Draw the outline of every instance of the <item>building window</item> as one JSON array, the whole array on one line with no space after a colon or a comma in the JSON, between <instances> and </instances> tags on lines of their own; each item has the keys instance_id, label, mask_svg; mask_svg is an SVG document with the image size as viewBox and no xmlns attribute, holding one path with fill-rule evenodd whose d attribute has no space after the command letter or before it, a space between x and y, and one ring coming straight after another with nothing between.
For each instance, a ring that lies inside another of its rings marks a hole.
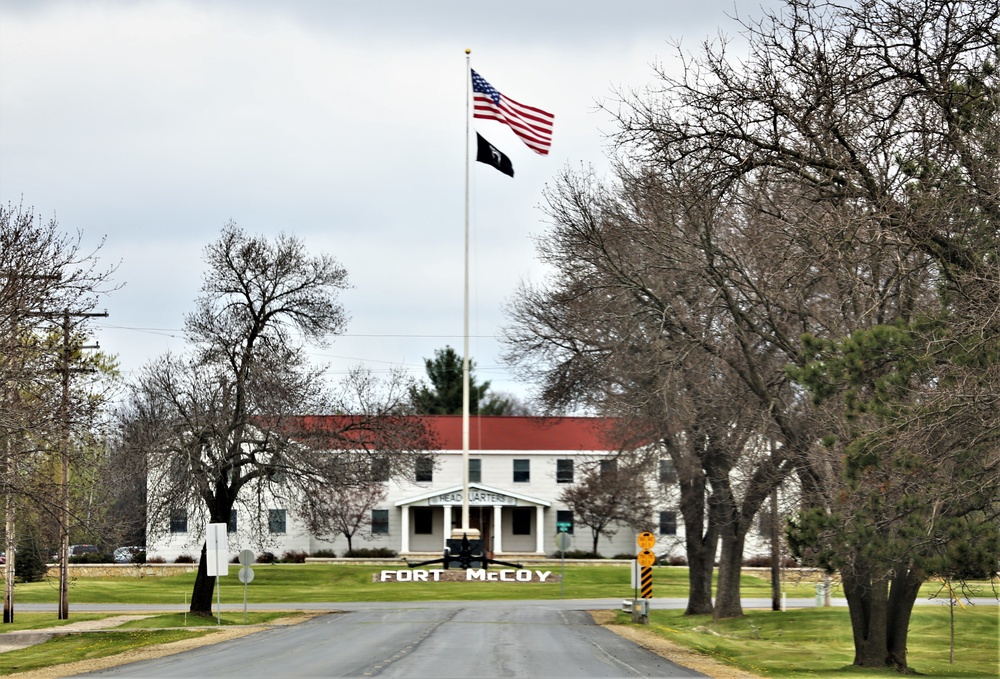
<instances>
[{"instance_id":1,"label":"building window","mask_svg":"<svg viewBox=\"0 0 1000 679\"><path fill-rule=\"evenodd\" d=\"M372 459L371 464L371 472L373 481L380 482L386 482L390 480L390 465L388 457L377 457Z\"/></svg>"},{"instance_id":2,"label":"building window","mask_svg":"<svg viewBox=\"0 0 1000 679\"><path fill-rule=\"evenodd\" d=\"M574 461L571 459L558 459L557 462L556 479L557 483L574 483Z\"/></svg>"},{"instance_id":3,"label":"building window","mask_svg":"<svg viewBox=\"0 0 1000 679\"><path fill-rule=\"evenodd\" d=\"M418 483L429 483L433 481L433 460L428 457L421 457L416 462L416 468L415 481Z\"/></svg>"},{"instance_id":4,"label":"building window","mask_svg":"<svg viewBox=\"0 0 1000 679\"><path fill-rule=\"evenodd\" d=\"M573 512L570 510L557 510L556 517L557 524L562 523L569 523L569 528L566 532L570 534L574 534L574 527Z\"/></svg>"},{"instance_id":5,"label":"building window","mask_svg":"<svg viewBox=\"0 0 1000 679\"><path fill-rule=\"evenodd\" d=\"M187 526L187 509L174 509L170 515L170 533L186 533L188 529Z\"/></svg>"},{"instance_id":6,"label":"building window","mask_svg":"<svg viewBox=\"0 0 1000 679\"><path fill-rule=\"evenodd\" d=\"M531 535L532 516L535 510L529 507L518 507L512 509L512 535Z\"/></svg>"},{"instance_id":7,"label":"building window","mask_svg":"<svg viewBox=\"0 0 1000 679\"><path fill-rule=\"evenodd\" d=\"M671 484L676 483L678 479L676 469L672 460L667 458L659 459L659 482L666 484Z\"/></svg>"},{"instance_id":8,"label":"building window","mask_svg":"<svg viewBox=\"0 0 1000 679\"><path fill-rule=\"evenodd\" d=\"M468 481L471 483L481 483L481 459L469 459L469 476Z\"/></svg>"},{"instance_id":9,"label":"building window","mask_svg":"<svg viewBox=\"0 0 1000 679\"><path fill-rule=\"evenodd\" d=\"M772 531L772 512L769 510L761 510L758 514L758 526L759 534L763 536L770 536Z\"/></svg>"},{"instance_id":10,"label":"building window","mask_svg":"<svg viewBox=\"0 0 1000 679\"><path fill-rule=\"evenodd\" d=\"M227 533L236 533L238 528L237 521L237 509L231 509L229 520L227 526Z\"/></svg>"},{"instance_id":11,"label":"building window","mask_svg":"<svg viewBox=\"0 0 1000 679\"><path fill-rule=\"evenodd\" d=\"M659 531L660 535L676 535L677 529L676 511L661 511L659 514Z\"/></svg>"},{"instance_id":12,"label":"building window","mask_svg":"<svg viewBox=\"0 0 1000 679\"><path fill-rule=\"evenodd\" d=\"M613 459L608 460L600 460L600 475L614 475L617 471L617 460Z\"/></svg>"},{"instance_id":13,"label":"building window","mask_svg":"<svg viewBox=\"0 0 1000 679\"><path fill-rule=\"evenodd\" d=\"M513 462L513 482L525 483L530 482L530 460L526 459L515 459Z\"/></svg>"},{"instance_id":14,"label":"building window","mask_svg":"<svg viewBox=\"0 0 1000 679\"><path fill-rule=\"evenodd\" d=\"M385 509L373 509L371 516L371 535L389 535L389 510Z\"/></svg>"},{"instance_id":15,"label":"building window","mask_svg":"<svg viewBox=\"0 0 1000 679\"><path fill-rule=\"evenodd\" d=\"M433 534L433 508L429 507L413 507L413 521L415 534L424 534L428 535Z\"/></svg>"},{"instance_id":16,"label":"building window","mask_svg":"<svg viewBox=\"0 0 1000 679\"><path fill-rule=\"evenodd\" d=\"M269 532L272 534L282 534L286 533L286 509L270 509L268 512L268 522Z\"/></svg>"}]
</instances>

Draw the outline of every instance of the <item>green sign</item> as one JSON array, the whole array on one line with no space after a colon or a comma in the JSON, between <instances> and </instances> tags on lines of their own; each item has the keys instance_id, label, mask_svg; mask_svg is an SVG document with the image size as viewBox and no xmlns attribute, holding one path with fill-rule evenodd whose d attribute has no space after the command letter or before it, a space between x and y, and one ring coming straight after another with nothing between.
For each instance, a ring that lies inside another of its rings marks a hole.
<instances>
[{"instance_id":1,"label":"green sign","mask_svg":"<svg viewBox=\"0 0 1000 679\"><path fill-rule=\"evenodd\" d=\"M557 522L556 524L558 532L565 533L569 532L570 527L571 529L572 523L570 522Z\"/></svg>"}]
</instances>

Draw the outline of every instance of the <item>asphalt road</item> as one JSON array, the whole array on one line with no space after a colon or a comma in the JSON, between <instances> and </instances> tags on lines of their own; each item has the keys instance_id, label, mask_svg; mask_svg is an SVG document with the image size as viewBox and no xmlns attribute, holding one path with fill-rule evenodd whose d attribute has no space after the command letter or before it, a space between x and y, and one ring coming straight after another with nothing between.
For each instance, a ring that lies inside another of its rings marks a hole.
<instances>
[{"instance_id":1,"label":"asphalt road","mask_svg":"<svg viewBox=\"0 0 1000 679\"><path fill-rule=\"evenodd\" d=\"M130 664L84 676L289 678L306 677L392 677L448 679L454 677L490 678L495 677L692 677L705 676L674 664L595 624L587 612L556 606L522 606L515 602L448 602L443 605L370 607L346 613L324 615L302 624L275 629L159 659Z\"/></svg>"}]
</instances>

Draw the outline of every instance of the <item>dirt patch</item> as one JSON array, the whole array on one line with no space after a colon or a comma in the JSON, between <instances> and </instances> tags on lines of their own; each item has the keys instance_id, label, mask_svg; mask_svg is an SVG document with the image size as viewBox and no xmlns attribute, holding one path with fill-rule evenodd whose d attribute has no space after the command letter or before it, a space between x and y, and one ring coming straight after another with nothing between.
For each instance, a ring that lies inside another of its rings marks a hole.
<instances>
[{"instance_id":1,"label":"dirt patch","mask_svg":"<svg viewBox=\"0 0 1000 679\"><path fill-rule=\"evenodd\" d=\"M616 617L616 610L598 610L589 612L596 623L625 638L673 662L700 672L716 679L761 679L760 676L732 667L692 650L674 643L648 630L626 625L614 624Z\"/></svg>"},{"instance_id":2,"label":"dirt patch","mask_svg":"<svg viewBox=\"0 0 1000 679\"><path fill-rule=\"evenodd\" d=\"M219 628L215 627L209 628L212 632L201 637L135 649L116 655L64 664L8 675L12 677L29 677L43 679L53 679L106 669L129 663L158 658L253 634L275 626L297 624L321 615L330 613L325 611L296 614L273 620L265 624L241 627Z\"/></svg>"}]
</instances>

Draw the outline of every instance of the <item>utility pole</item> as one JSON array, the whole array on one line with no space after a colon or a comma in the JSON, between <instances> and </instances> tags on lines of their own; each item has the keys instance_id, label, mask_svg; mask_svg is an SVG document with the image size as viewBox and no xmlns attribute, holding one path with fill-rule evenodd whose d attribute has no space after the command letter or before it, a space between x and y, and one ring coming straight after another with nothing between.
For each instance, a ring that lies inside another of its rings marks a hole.
<instances>
[{"instance_id":1,"label":"utility pole","mask_svg":"<svg viewBox=\"0 0 1000 679\"><path fill-rule=\"evenodd\" d=\"M62 384L60 410L62 424L61 449L61 502L59 527L60 533L60 578L58 619L63 620L69 618L68 597L68 567L70 508L69 475L70 420L69 416L70 384L70 374L74 372L91 372L84 368L70 369L71 347L70 340L71 318L108 317L108 312L74 312L64 309L62 326L63 336L61 375ZM80 348L96 348L94 346Z\"/></svg>"},{"instance_id":2,"label":"utility pole","mask_svg":"<svg viewBox=\"0 0 1000 679\"><path fill-rule=\"evenodd\" d=\"M6 458L5 473L7 474L5 500L5 529L6 545L4 570L5 582L3 623L14 623L14 594L13 587L16 574L15 537L15 523L13 494L11 489L15 481L15 463L12 449L13 443L9 436L6 441Z\"/></svg>"},{"instance_id":3,"label":"utility pole","mask_svg":"<svg viewBox=\"0 0 1000 679\"><path fill-rule=\"evenodd\" d=\"M70 511L69 469L70 455L70 374L92 372L89 368L70 368L73 348L70 341L71 318L108 317L108 312L72 312L68 308L60 312L31 312L26 315L52 319L62 316L61 330L63 334L60 365L55 371L61 374L60 416L61 429L59 459L60 467L58 483L59 489L59 568L60 573L58 619L62 620L69 618L68 599L68 566ZM96 348L98 345L86 345L79 348Z\"/></svg>"},{"instance_id":4,"label":"utility pole","mask_svg":"<svg viewBox=\"0 0 1000 679\"><path fill-rule=\"evenodd\" d=\"M781 592L781 560L780 537L778 514L778 490L776 486L772 491L770 499L771 509L770 535L771 547L771 579L772 601L772 611L782 611ZM772 457L775 452L775 442L772 437L770 444Z\"/></svg>"},{"instance_id":5,"label":"utility pole","mask_svg":"<svg viewBox=\"0 0 1000 679\"><path fill-rule=\"evenodd\" d=\"M770 528L771 550L771 571L772 611L782 611L781 592L781 561L780 538L778 515L778 492L775 488L771 494L771 523Z\"/></svg>"}]
</instances>

